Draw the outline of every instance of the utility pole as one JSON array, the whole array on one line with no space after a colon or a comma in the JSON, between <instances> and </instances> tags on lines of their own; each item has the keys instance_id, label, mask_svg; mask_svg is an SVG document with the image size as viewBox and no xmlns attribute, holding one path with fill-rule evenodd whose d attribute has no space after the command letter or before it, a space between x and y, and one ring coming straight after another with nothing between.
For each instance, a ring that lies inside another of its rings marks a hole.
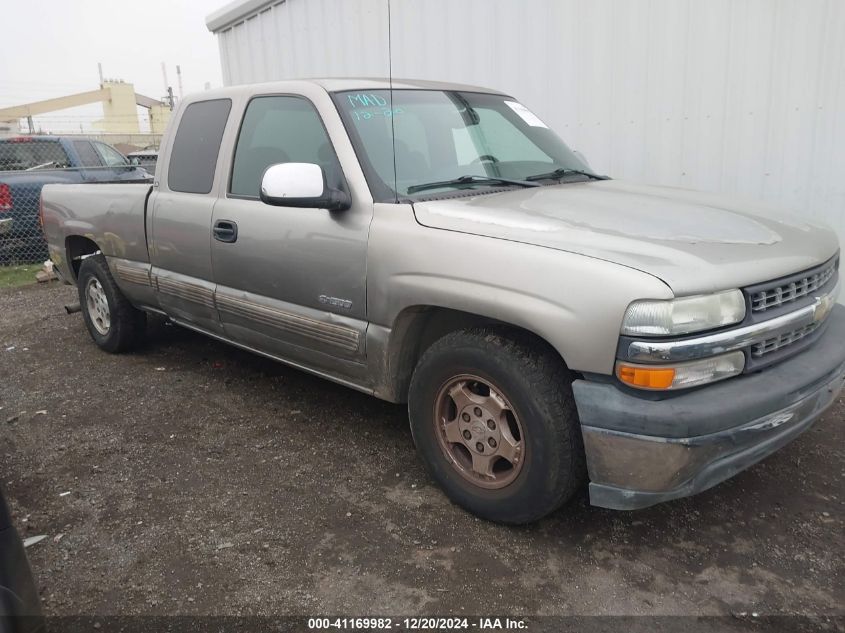
<instances>
[{"instance_id":1,"label":"utility pole","mask_svg":"<svg viewBox=\"0 0 845 633\"><path fill-rule=\"evenodd\" d=\"M163 76L165 92L167 92L169 88L169 84L167 74L165 62L161 61L161 67Z\"/></svg>"},{"instance_id":2,"label":"utility pole","mask_svg":"<svg viewBox=\"0 0 845 633\"><path fill-rule=\"evenodd\" d=\"M176 65L177 78L179 94L180 102L183 98L183 90L182 77L180 65Z\"/></svg>"},{"instance_id":3,"label":"utility pole","mask_svg":"<svg viewBox=\"0 0 845 633\"><path fill-rule=\"evenodd\" d=\"M104 80L102 67L102 63L98 62L99 82L101 87L103 86Z\"/></svg>"},{"instance_id":4,"label":"utility pole","mask_svg":"<svg viewBox=\"0 0 845 633\"><path fill-rule=\"evenodd\" d=\"M167 100L171 112L174 108L174 97L172 88L169 84L166 68L165 62L161 62L161 65L166 95L165 99ZM179 68L177 65L177 73Z\"/></svg>"}]
</instances>

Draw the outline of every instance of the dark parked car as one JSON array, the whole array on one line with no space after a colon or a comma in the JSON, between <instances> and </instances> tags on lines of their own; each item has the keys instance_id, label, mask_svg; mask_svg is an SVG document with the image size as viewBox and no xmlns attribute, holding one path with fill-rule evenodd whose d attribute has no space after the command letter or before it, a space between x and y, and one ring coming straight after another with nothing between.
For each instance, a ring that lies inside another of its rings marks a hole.
<instances>
[{"instance_id":1,"label":"dark parked car","mask_svg":"<svg viewBox=\"0 0 845 633\"><path fill-rule=\"evenodd\" d=\"M44 630L44 622L37 590L31 572L21 539L12 523L10 513L0 488L0 633L28 633Z\"/></svg>"},{"instance_id":2,"label":"dark parked car","mask_svg":"<svg viewBox=\"0 0 845 633\"><path fill-rule=\"evenodd\" d=\"M153 148L148 148L127 154L130 164L144 168L149 174L154 175L158 158L158 150Z\"/></svg>"},{"instance_id":3,"label":"dark parked car","mask_svg":"<svg viewBox=\"0 0 845 633\"><path fill-rule=\"evenodd\" d=\"M145 170L133 165L114 148L104 143L87 139L56 136L21 136L0 139L0 264L41 262L47 259L48 253L39 222L39 199L43 185L49 183L82 183L144 181L152 178Z\"/></svg>"}]
</instances>

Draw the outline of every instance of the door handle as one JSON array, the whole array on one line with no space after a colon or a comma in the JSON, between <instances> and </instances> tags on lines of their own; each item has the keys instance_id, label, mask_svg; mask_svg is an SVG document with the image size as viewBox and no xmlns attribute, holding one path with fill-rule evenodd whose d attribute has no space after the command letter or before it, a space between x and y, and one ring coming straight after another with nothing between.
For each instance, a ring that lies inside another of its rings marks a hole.
<instances>
[{"instance_id":1,"label":"door handle","mask_svg":"<svg viewBox=\"0 0 845 633\"><path fill-rule=\"evenodd\" d=\"M227 220L218 220L214 223L213 230L213 235L216 240L223 242L231 243L237 241L238 230L237 225L235 222Z\"/></svg>"}]
</instances>

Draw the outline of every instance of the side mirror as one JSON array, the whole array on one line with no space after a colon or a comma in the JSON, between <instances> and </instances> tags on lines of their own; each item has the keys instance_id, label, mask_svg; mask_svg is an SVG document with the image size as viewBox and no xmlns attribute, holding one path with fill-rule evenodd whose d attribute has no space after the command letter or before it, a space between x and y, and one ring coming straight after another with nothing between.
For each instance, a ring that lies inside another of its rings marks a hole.
<instances>
[{"instance_id":1,"label":"side mirror","mask_svg":"<svg viewBox=\"0 0 845 633\"><path fill-rule=\"evenodd\" d=\"M305 208L320 208L335 211L348 209L351 205L351 198L346 192L327 186L325 174L321 166L310 163L290 163L274 164L268 167L263 174L260 192L260 199L269 205Z\"/></svg>"}]
</instances>

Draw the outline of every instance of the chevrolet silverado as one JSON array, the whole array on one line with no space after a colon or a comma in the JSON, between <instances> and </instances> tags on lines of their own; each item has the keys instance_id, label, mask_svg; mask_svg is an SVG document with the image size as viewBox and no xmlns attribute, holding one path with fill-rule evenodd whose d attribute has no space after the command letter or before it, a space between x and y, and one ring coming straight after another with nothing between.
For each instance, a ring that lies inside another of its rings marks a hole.
<instances>
[{"instance_id":1,"label":"chevrolet silverado","mask_svg":"<svg viewBox=\"0 0 845 633\"><path fill-rule=\"evenodd\" d=\"M163 314L175 323L384 399L407 404L413 440L430 474L452 500L484 518L511 523L531 522L561 506L587 481L592 505L630 510L704 491L769 455L808 428L838 396L845 380L845 308L837 304L839 244L833 231L765 205L713 194L627 183L596 174L536 114L509 95L483 88L419 81L329 79L235 86L186 98L180 105L162 142L153 184L46 185L41 209L51 257L63 279L78 286L84 321L95 343L110 353L129 349L143 336L146 313Z\"/></svg>"}]
</instances>

